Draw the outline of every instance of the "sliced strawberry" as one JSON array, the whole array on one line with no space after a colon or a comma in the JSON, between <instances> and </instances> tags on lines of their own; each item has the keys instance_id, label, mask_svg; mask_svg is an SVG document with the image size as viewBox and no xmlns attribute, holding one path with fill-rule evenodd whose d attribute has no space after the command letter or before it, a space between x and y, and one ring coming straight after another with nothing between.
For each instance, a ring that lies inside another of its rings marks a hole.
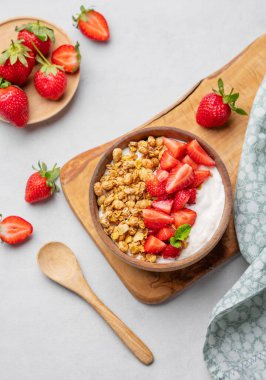
<instances>
[{"instance_id":1,"label":"sliced strawberry","mask_svg":"<svg viewBox=\"0 0 266 380\"><path fill-rule=\"evenodd\" d=\"M144 209L143 211L143 215L145 226L149 229L155 230L164 227L169 224L172 224L174 221L174 217L168 215L163 212L156 210L149 208L151 209Z\"/></svg>"},{"instance_id":2,"label":"sliced strawberry","mask_svg":"<svg viewBox=\"0 0 266 380\"><path fill-rule=\"evenodd\" d=\"M158 231L158 229L149 229L148 231L148 235L156 235L156 234Z\"/></svg>"},{"instance_id":3,"label":"sliced strawberry","mask_svg":"<svg viewBox=\"0 0 266 380\"><path fill-rule=\"evenodd\" d=\"M192 168L188 164L184 164L183 166L172 169L167 180L166 185L166 192L168 193L172 193L176 191L181 190L186 187L187 187L193 182L194 178L194 173Z\"/></svg>"},{"instance_id":4,"label":"sliced strawberry","mask_svg":"<svg viewBox=\"0 0 266 380\"><path fill-rule=\"evenodd\" d=\"M175 233L175 229L171 226L167 227L164 227L159 230L155 236L159 239L163 241L169 240L170 238L174 236Z\"/></svg>"},{"instance_id":5,"label":"sliced strawberry","mask_svg":"<svg viewBox=\"0 0 266 380\"><path fill-rule=\"evenodd\" d=\"M215 162L200 145L197 140L192 140L191 142L187 144L187 152L188 154L192 159L194 161L198 164L201 164L207 166L215 166Z\"/></svg>"},{"instance_id":6,"label":"sliced strawberry","mask_svg":"<svg viewBox=\"0 0 266 380\"><path fill-rule=\"evenodd\" d=\"M190 196L187 203L190 204L195 204L196 202L196 197L197 191L196 193L196 188L190 188L192 189L188 189L188 190L190 194Z\"/></svg>"},{"instance_id":7,"label":"sliced strawberry","mask_svg":"<svg viewBox=\"0 0 266 380\"><path fill-rule=\"evenodd\" d=\"M162 257L165 259L171 258L175 258L181 255L181 250L183 249L174 247L170 244L168 244L162 251Z\"/></svg>"},{"instance_id":8,"label":"sliced strawberry","mask_svg":"<svg viewBox=\"0 0 266 380\"><path fill-rule=\"evenodd\" d=\"M144 244L144 248L146 253L156 254L162 251L166 246L166 244L154 236L152 235L150 235L147 239Z\"/></svg>"},{"instance_id":9,"label":"sliced strawberry","mask_svg":"<svg viewBox=\"0 0 266 380\"><path fill-rule=\"evenodd\" d=\"M196 170L198 168L198 164L191 159L189 155L187 155L182 159L182 163L186 163L190 165L193 169L194 170Z\"/></svg>"},{"instance_id":10,"label":"sliced strawberry","mask_svg":"<svg viewBox=\"0 0 266 380\"><path fill-rule=\"evenodd\" d=\"M33 233L33 228L31 224L22 218L17 216L9 216L2 220L0 224L0 239L5 242L12 245L17 244L22 242Z\"/></svg>"},{"instance_id":11,"label":"sliced strawberry","mask_svg":"<svg viewBox=\"0 0 266 380\"><path fill-rule=\"evenodd\" d=\"M163 137L164 144L171 153L175 158L181 158L186 152L186 144L175 140L174 139Z\"/></svg>"},{"instance_id":12,"label":"sliced strawberry","mask_svg":"<svg viewBox=\"0 0 266 380\"><path fill-rule=\"evenodd\" d=\"M204 182L210 177L211 173L209 170L197 170L193 173L195 174L193 183L193 187L195 187L195 188L199 186Z\"/></svg>"},{"instance_id":13,"label":"sliced strawberry","mask_svg":"<svg viewBox=\"0 0 266 380\"><path fill-rule=\"evenodd\" d=\"M53 63L62 67L63 67L64 71L68 73L73 73L77 71L79 69L81 57L79 49L79 43L77 42L75 46L70 44L60 45L57 49L53 51L51 58L52 63Z\"/></svg>"},{"instance_id":14,"label":"sliced strawberry","mask_svg":"<svg viewBox=\"0 0 266 380\"><path fill-rule=\"evenodd\" d=\"M167 193L166 192L165 187L165 183L159 182L158 178L155 175L151 174L146 181L146 186L148 193L153 197L162 196Z\"/></svg>"},{"instance_id":15,"label":"sliced strawberry","mask_svg":"<svg viewBox=\"0 0 266 380\"><path fill-rule=\"evenodd\" d=\"M163 200L156 200L152 202L152 207L157 210L162 211L168 214L172 213L171 212L172 207L174 200L170 199L167 199Z\"/></svg>"},{"instance_id":16,"label":"sliced strawberry","mask_svg":"<svg viewBox=\"0 0 266 380\"><path fill-rule=\"evenodd\" d=\"M191 195L189 189L185 189L178 191L175 196L173 208L173 211L175 211L183 209L189 200Z\"/></svg>"},{"instance_id":17,"label":"sliced strawberry","mask_svg":"<svg viewBox=\"0 0 266 380\"><path fill-rule=\"evenodd\" d=\"M163 170L168 170L168 171L180 164L180 162L176 159L166 150L163 154L160 160L160 165Z\"/></svg>"},{"instance_id":18,"label":"sliced strawberry","mask_svg":"<svg viewBox=\"0 0 266 380\"><path fill-rule=\"evenodd\" d=\"M163 182L166 181L169 175L168 171L160 169L156 170L155 174L159 181L159 182Z\"/></svg>"},{"instance_id":19,"label":"sliced strawberry","mask_svg":"<svg viewBox=\"0 0 266 380\"><path fill-rule=\"evenodd\" d=\"M179 210L173 213L172 216L173 216L175 221L174 222L175 227L177 228L182 225L184 224L188 224L192 226L195 222L197 215L197 213L191 209L185 208L186 209Z\"/></svg>"}]
</instances>

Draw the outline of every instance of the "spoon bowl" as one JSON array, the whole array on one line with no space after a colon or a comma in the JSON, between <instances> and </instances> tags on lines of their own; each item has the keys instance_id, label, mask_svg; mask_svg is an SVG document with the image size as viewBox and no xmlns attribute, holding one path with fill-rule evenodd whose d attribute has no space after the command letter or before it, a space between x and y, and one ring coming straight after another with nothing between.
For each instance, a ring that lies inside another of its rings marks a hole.
<instances>
[{"instance_id":1,"label":"spoon bowl","mask_svg":"<svg viewBox=\"0 0 266 380\"><path fill-rule=\"evenodd\" d=\"M79 295L81 297L90 304L109 325L115 332L123 342L141 362L147 365L151 364L153 361L153 354L145 344L99 299L89 286L83 274L76 257L69 247L62 243L58 242L52 242L43 246L38 253L37 259L40 269L47 277Z\"/></svg>"}]
</instances>

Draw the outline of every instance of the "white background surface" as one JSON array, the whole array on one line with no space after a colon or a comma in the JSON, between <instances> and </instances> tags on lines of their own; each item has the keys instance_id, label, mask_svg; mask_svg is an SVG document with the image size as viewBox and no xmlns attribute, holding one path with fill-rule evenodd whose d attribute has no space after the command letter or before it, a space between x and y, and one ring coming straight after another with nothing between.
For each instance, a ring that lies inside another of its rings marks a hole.
<instances>
[{"instance_id":1,"label":"white background surface","mask_svg":"<svg viewBox=\"0 0 266 380\"><path fill-rule=\"evenodd\" d=\"M139 125L177 100L200 79L224 65L264 31L266 4L264 0L241 1L185 0L179 1L139 0L129 1L115 0L93 2L98 10L103 12L109 22L112 38L108 45L97 44L88 40L72 27L71 16L79 9L80 1L52 1L6 1L1 10L1 19L26 15L48 19L65 29L74 40L79 39L83 56L80 86L72 104L59 119L20 131L4 123L0 125L0 157L1 163L0 208L3 215L17 214L31 221L36 231L30 241L16 248L0 245L0 380L85 380L134 379L173 380L210 379L201 354L210 313L216 303L235 282L247 267L241 256L203 279L172 301L159 306L146 306L135 300L122 284L76 219L61 193L49 202L32 206L23 201L26 180L31 173L31 165L40 159L50 164L57 162L61 165L77 154L107 141ZM144 340L154 353L155 363L147 368L139 363L105 324L82 300L45 278L36 266L36 253L43 244L53 240L62 241L69 245L77 255L88 281L101 299Z\"/></svg>"}]
</instances>

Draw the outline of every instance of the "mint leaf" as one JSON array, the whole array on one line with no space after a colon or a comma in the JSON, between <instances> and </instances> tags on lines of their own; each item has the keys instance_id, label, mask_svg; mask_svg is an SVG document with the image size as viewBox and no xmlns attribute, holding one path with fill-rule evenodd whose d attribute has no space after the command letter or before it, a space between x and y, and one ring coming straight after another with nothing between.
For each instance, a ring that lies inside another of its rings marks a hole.
<instances>
[{"instance_id":1,"label":"mint leaf","mask_svg":"<svg viewBox=\"0 0 266 380\"><path fill-rule=\"evenodd\" d=\"M177 228L174 236L176 240L178 240L183 241L188 238L189 235L191 230L191 225L187 224L184 224Z\"/></svg>"},{"instance_id":2,"label":"mint leaf","mask_svg":"<svg viewBox=\"0 0 266 380\"><path fill-rule=\"evenodd\" d=\"M175 237L171 237L170 239L170 243L173 247L178 248L182 247L181 246L181 242L175 239Z\"/></svg>"}]
</instances>

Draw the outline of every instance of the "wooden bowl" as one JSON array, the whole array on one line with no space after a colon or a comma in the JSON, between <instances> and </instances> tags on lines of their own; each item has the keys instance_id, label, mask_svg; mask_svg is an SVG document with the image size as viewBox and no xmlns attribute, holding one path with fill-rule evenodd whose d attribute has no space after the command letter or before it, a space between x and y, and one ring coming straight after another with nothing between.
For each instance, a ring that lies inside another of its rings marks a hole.
<instances>
[{"instance_id":1,"label":"wooden bowl","mask_svg":"<svg viewBox=\"0 0 266 380\"><path fill-rule=\"evenodd\" d=\"M39 123L51 118L60 113L71 101L77 89L79 83L80 75L79 71L73 74L67 74L67 79L68 83L66 91L60 100L54 101L41 97L37 92L34 86L33 78L35 73L41 66L36 64L26 83L21 87L27 94L29 101L29 106L30 112L28 125ZM0 44L0 53L9 46L11 39L17 40L17 32L15 31L15 27L24 24L38 20L44 25L54 30L56 43L52 45L51 52L59 46L63 44L73 44L69 36L59 27L45 20L39 18L27 17L19 17L15 18L9 19L0 23L0 31L1 35ZM50 59L51 54L47 57Z\"/></svg>"},{"instance_id":2,"label":"wooden bowl","mask_svg":"<svg viewBox=\"0 0 266 380\"><path fill-rule=\"evenodd\" d=\"M197 136L191 133L180 129L169 127L152 127L134 131L122 137L118 140L106 151L101 159L98 163L91 181L89 193L89 205L93 220L95 229L98 233L100 239L105 243L112 253L128 264L140 269L158 272L169 271L173 271L187 267L202 259L205 256L214 248L221 238L228 224L232 208L232 192L230 179L226 167L219 156L207 143ZM201 145L216 162L216 167L222 179L225 192L225 204L221 220L218 227L210 240L191 256L186 258L171 262L163 263L155 263L145 262L130 256L122 252L104 231L100 223L99 218L97 199L94 193L94 183L99 181L106 169L106 165L112 161L112 153L113 149L118 147L124 149L130 141L137 141L148 138L146 137L151 136L157 137L162 136L173 138L187 142L196 139Z\"/></svg>"}]
</instances>

